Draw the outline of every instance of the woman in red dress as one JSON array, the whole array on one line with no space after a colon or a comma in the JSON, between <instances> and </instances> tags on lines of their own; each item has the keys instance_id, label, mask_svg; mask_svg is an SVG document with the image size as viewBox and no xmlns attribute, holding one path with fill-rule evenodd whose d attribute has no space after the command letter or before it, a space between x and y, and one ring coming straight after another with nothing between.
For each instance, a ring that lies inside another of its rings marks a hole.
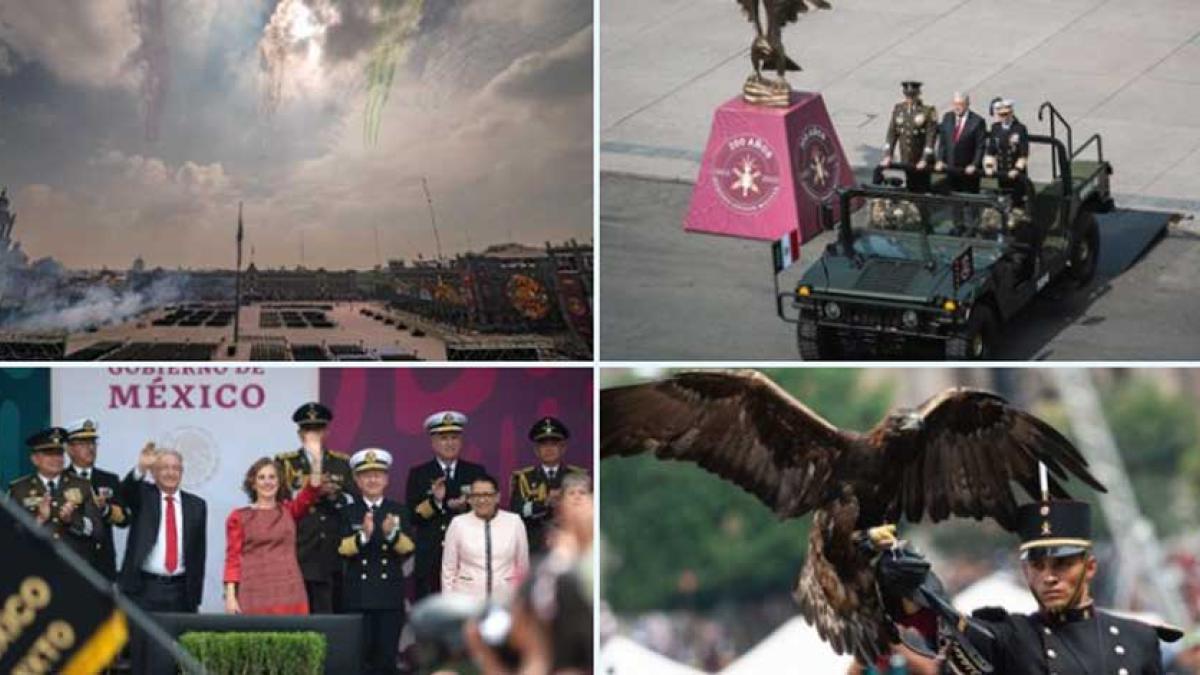
<instances>
[{"instance_id":1,"label":"woman in red dress","mask_svg":"<svg viewBox=\"0 0 1200 675\"><path fill-rule=\"evenodd\" d=\"M224 574L226 612L233 614L308 614L309 610L303 579L296 556L296 523L318 498L322 475L321 452L309 455L314 458L310 480L294 499L290 499L290 489L281 481L282 472L277 463L266 457L258 459L247 472L243 488L252 501L252 505L233 510L226 520L226 558Z\"/></svg>"}]
</instances>

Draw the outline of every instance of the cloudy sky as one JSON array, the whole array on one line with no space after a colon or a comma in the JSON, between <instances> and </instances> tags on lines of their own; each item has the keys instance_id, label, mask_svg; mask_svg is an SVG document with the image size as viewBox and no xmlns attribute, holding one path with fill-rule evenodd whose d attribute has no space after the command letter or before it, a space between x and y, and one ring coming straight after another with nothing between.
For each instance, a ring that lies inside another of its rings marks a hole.
<instances>
[{"instance_id":1,"label":"cloudy sky","mask_svg":"<svg viewBox=\"0 0 1200 675\"><path fill-rule=\"evenodd\" d=\"M299 264L333 267L367 267L392 257L433 256L435 245L420 179L428 177L445 255L502 241L592 239L592 0L5 0L0 6L0 185L7 185L18 215L16 236L31 257L53 256L70 267L127 267L138 254L151 266L231 267L238 201L245 201L246 251L260 267Z\"/></svg>"}]
</instances>

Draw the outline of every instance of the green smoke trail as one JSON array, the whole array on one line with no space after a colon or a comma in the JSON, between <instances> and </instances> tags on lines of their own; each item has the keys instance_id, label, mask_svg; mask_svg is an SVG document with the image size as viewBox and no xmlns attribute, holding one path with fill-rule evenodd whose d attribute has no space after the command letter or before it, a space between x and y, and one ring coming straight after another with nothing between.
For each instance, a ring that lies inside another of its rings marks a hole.
<instances>
[{"instance_id":1,"label":"green smoke trail","mask_svg":"<svg viewBox=\"0 0 1200 675\"><path fill-rule=\"evenodd\" d=\"M379 0L383 18L366 70L367 90L367 100L364 112L364 145L372 146L377 143L382 112L387 102L397 66L408 49L408 40L418 29L425 0Z\"/></svg>"}]
</instances>

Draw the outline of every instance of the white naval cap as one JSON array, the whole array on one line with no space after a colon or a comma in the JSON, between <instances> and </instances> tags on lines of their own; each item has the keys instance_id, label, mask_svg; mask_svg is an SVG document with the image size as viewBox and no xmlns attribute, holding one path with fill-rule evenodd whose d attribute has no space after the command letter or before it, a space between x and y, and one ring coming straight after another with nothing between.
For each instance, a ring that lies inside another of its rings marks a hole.
<instances>
[{"instance_id":1,"label":"white naval cap","mask_svg":"<svg viewBox=\"0 0 1200 675\"><path fill-rule=\"evenodd\" d=\"M388 451L377 448L367 448L358 451L353 454L350 459L350 466L355 473L370 470L388 470L392 462L392 455Z\"/></svg>"},{"instance_id":2,"label":"white naval cap","mask_svg":"<svg viewBox=\"0 0 1200 675\"><path fill-rule=\"evenodd\" d=\"M67 440L83 440L94 439L98 437L98 426L96 422L89 418L82 418L66 423L64 427L67 433Z\"/></svg>"},{"instance_id":3,"label":"white naval cap","mask_svg":"<svg viewBox=\"0 0 1200 675\"><path fill-rule=\"evenodd\" d=\"M446 432L461 432L467 424L468 420L467 416L460 412L452 410L447 410L434 413L427 417L424 423L425 430L428 434L432 434Z\"/></svg>"}]
</instances>

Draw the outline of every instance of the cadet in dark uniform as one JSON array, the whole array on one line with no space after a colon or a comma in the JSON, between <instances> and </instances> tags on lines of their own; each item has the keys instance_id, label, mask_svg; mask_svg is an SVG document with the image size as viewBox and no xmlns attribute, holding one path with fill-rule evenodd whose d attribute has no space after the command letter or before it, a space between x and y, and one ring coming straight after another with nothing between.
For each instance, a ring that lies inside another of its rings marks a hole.
<instances>
[{"instance_id":1,"label":"cadet in dark uniform","mask_svg":"<svg viewBox=\"0 0 1200 675\"><path fill-rule=\"evenodd\" d=\"M1160 640L1174 642L1183 632L1167 626L1155 626L1110 614L1096 608L1089 588L1097 570L1090 534L1090 506L1082 501L1054 500L1022 505L1018 511L1021 565L1025 580L1038 603L1039 611L1030 615L1010 614L1002 608L982 608L972 615L976 625L966 628L966 642L951 641L945 654L948 662L959 669L950 672L980 672L980 658L990 664L993 672L1009 674L1106 675L1146 675L1162 673ZM990 636L979 630L980 626L990 632Z\"/></svg>"},{"instance_id":2,"label":"cadet in dark uniform","mask_svg":"<svg viewBox=\"0 0 1200 675\"><path fill-rule=\"evenodd\" d=\"M431 439L435 458L411 468L407 478L405 498L415 536L416 551L414 563L415 600L440 591L442 549L445 533L451 519L469 509L463 489L487 473L483 466L459 459L463 443L462 433L467 423L467 417L458 411L442 411L429 416L425 421L424 426Z\"/></svg>"},{"instance_id":3,"label":"cadet in dark uniform","mask_svg":"<svg viewBox=\"0 0 1200 675\"><path fill-rule=\"evenodd\" d=\"M576 472L586 475L588 471L582 467L561 464L570 434L568 429L558 418L544 417L533 424L528 435L530 440L535 443L535 452L540 460L538 464L522 468L513 472L510 483L510 501L509 510L519 515L524 522L528 536L530 554L535 557L547 550L546 538L553 520L554 508L560 496L563 476L567 473Z\"/></svg>"},{"instance_id":4,"label":"cadet in dark uniform","mask_svg":"<svg viewBox=\"0 0 1200 675\"><path fill-rule=\"evenodd\" d=\"M1012 190L1014 206L1024 206L1027 188L1027 168L1029 152L1028 130L1014 115L1012 100L1003 99L995 104L997 121L992 125L987 142L987 153L984 159L984 175L997 176L1001 190Z\"/></svg>"},{"instance_id":5,"label":"cadet in dark uniform","mask_svg":"<svg viewBox=\"0 0 1200 675\"><path fill-rule=\"evenodd\" d=\"M887 168L895 159L913 168L906 171L906 183L909 190L916 192L928 192L930 188L929 164L934 160L934 146L938 120L935 107L924 104L920 98L921 82L905 81L902 86L905 99L894 106L889 122L881 166Z\"/></svg>"},{"instance_id":6,"label":"cadet in dark uniform","mask_svg":"<svg viewBox=\"0 0 1200 675\"><path fill-rule=\"evenodd\" d=\"M89 482L102 520L102 527L95 538L91 559L94 567L109 580L115 582L117 573L115 550L112 527L128 528L127 514L119 496L120 477L116 474L95 467L98 438L98 426L94 420L82 419L68 424L66 428L67 452L72 462L65 473Z\"/></svg>"},{"instance_id":7,"label":"cadet in dark uniform","mask_svg":"<svg viewBox=\"0 0 1200 675\"><path fill-rule=\"evenodd\" d=\"M303 444L306 434L316 434L319 438L312 445L323 448L322 467L326 478L321 484L322 497L307 514L297 522L297 556L303 577L311 613L339 613L341 600L342 567L338 552L341 510L352 501L356 490L347 455L326 449L324 443L327 427L333 418L331 410L318 402L309 402L299 407L293 415L302 445L298 450L280 454L276 458L284 470L283 480L298 492L308 480L310 463L308 452Z\"/></svg>"},{"instance_id":8,"label":"cadet in dark uniform","mask_svg":"<svg viewBox=\"0 0 1200 675\"><path fill-rule=\"evenodd\" d=\"M392 458L389 452L379 449L365 449L354 453L350 460L359 495L341 511L339 553L345 561L344 604L347 612L358 612L363 615L364 657L363 673L391 675L396 672L395 661L404 620L404 578L401 562L415 549L414 541L405 534L405 510L403 505L384 496Z\"/></svg>"},{"instance_id":9,"label":"cadet in dark uniform","mask_svg":"<svg viewBox=\"0 0 1200 675\"><path fill-rule=\"evenodd\" d=\"M89 561L93 560L96 538L102 529L102 519L93 497L91 484L77 477L64 473L64 444L67 434L63 428L51 427L26 438L32 461L36 468L35 472L11 482L8 489L9 496L15 503L28 510L38 522L49 530L53 538L61 540L83 559Z\"/></svg>"}]
</instances>

